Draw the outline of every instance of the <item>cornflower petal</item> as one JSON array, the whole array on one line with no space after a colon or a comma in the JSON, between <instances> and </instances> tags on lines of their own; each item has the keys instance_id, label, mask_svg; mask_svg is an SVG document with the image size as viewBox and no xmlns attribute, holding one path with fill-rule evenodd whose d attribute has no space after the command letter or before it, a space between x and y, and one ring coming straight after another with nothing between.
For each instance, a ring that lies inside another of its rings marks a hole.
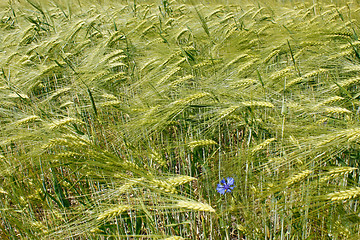
<instances>
[{"instance_id":1,"label":"cornflower petal","mask_svg":"<svg viewBox=\"0 0 360 240\"><path fill-rule=\"evenodd\" d=\"M225 187L220 184L218 184L217 189L217 191L221 194L225 194L226 190L227 189L223 188Z\"/></svg>"},{"instance_id":2,"label":"cornflower petal","mask_svg":"<svg viewBox=\"0 0 360 240\"><path fill-rule=\"evenodd\" d=\"M227 180L227 184L229 185L233 185L234 183L234 179L230 177L228 177Z\"/></svg>"},{"instance_id":3,"label":"cornflower petal","mask_svg":"<svg viewBox=\"0 0 360 240\"><path fill-rule=\"evenodd\" d=\"M219 193L224 195L227 192L231 192L234 188L236 186L232 186L234 185L234 179L230 177L227 177L226 180L224 179L221 180L219 184L217 184L217 188L216 189Z\"/></svg>"}]
</instances>

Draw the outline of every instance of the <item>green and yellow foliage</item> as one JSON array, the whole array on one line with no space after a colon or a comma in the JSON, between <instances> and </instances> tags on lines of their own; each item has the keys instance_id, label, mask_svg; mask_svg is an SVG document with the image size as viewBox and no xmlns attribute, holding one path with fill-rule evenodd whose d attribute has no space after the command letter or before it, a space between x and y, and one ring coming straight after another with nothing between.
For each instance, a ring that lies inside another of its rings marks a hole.
<instances>
[{"instance_id":1,"label":"green and yellow foliage","mask_svg":"<svg viewBox=\"0 0 360 240\"><path fill-rule=\"evenodd\" d=\"M258 2L228 1L147 1L143 0L123 1L10 0L0 6L0 239L359 239L360 213L359 207L360 77L360 42L359 37L360 5L356 2L335 1L289 2L262 1ZM224 177L234 177L235 187L231 194L221 195L216 191L217 184Z\"/></svg>"}]
</instances>

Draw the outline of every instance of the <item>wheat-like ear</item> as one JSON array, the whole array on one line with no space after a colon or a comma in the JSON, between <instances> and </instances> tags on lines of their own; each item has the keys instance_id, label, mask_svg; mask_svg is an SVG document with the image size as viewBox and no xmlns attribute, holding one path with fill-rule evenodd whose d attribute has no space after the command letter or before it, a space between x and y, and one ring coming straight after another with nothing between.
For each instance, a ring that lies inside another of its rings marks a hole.
<instances>
[{"instance_id":1,"label":"wheat-like ear","mask_svg":"<svg viewBox=\"0 0 360 240\"><path fill-rule=\"evenodd\" d=\"M329 89L336 90L340 87L346 88L350 86L359 82L360 81L360 77L355 77L353 78L347 79L342 81L337 84L332 85Z\"/></svg>"},{"instance_id":2,"label":"wheat-like ear","mask_svg":"<svg viewBox=\"0 0 360 240\"><path fill-rule=\"evenodd\" d=\"M40 84L42 79L49 76L49 75L54 74L58 72L58 70L62 70L61 69L58 65L54 64L55 65L51 65L42 70L40 74L36 76L30 81L29 80L30 85L28 87L29 90L33 90L35 88Z\"/></svg>"},{"instance_id":3,"label":"wheat-like ear","mask_svg":"<svg viewBox=\"0 0 360 240\"><path fill-rule=\"evenodd\" d=\"M235 112L239 107L240 106L231 106L227 108L220 111L218 114L219 117L218 118L219 120L223 119L228 116Z\"/></svg>"},{"instance_id":4,"label":"wheat-like ear","mask_svg":"<svg viewBox=\"0 0 360 240\"><path fill-rule=\"evenodd\" d=\"M166 183L167 181L170 185L175 186L179 186L192 181L197 180L196 178L188 176L183 175L179 175L177 176L171 177L166 179Z\"/></svg>"},{"instance_id":5,"label":"wheat-like ear","mask_svg":"<svg viewBox=\"0 0 360 240\"><path fill-rule=\"evenodd\" d=\"M106 63L115 58L119 59L123 59L127 57L124 53L124 52L121 48L120 50L116 50L112 52L111 52L105 56L99 61L102 63Z\"/></svg>"},{"instance_id":6,"label":"wheat-like ear","mask_svg":"<svg viewBox=\"0 0 360 240\"><path fill-rule=\"evenodd\" d=\"M304 75L302 76L305 78L309 78L315 76L316 76L323 73L327 73L329 71L326 69L317 69L319 70L315 70Z\"/></svg>"},{"instance_id":7,"label":"wheat-like ear","mask_svg":"<svg viewBox=\"0 0 360 240\"><path fill-rule=\"evenodd\" d=\"M288 67L283 69L275 72L272 75L271 73L270 79L275 80L286 77L287 76L289 76L293 74L294 67L290 66Z\"/></svg>"},{"instance_id":8,"label":"wheat-like ear","mask_svg":"<svg viewBox=\"0 0 360 240\"><path fill-rule=\"evenodd\" d=\"M184 240L186 239L180 236L172 236L170 237L168 237L160 240Z\"/></svg>"},{"instance_id":9,"label":"wheat-like ear","mask_svg":"<svg viewBox=\"0 0 360 240\"><path fill-rule=\"evenodd\" d=\"M306 53L306 51L311 47L306 47L302 48L295 53L294 55L294 59L297 60L298 60L298 59L301 55Z\"/></svg>"},{"instance_id":10,"label":"wheat-like ear","mask_svg":"<svg viewBox=\"0 0 360 240\"><path fill-rule=\"evenodd\" d=\"M313 173L313 171L311 170L305 170L292 176L288 179L286 181L286 185L289 186L290 186L303 180L309 176L309 175Z\"/></svg>"},{"instance_id":11,"label":"wheat-like ear","mask_svg":"<svg viewBox=\"0 0 360 240\"><path fill-rule=\"evenodd\" d=\"M329 134L324 135L320 137L315 147L322 148L334 145L338 145L349 144L357 142L360 140L360 129L358 128L351 128L353 129L348 129Z\"/></svg>"},{"instance_id":12,"label":"wheat-like ear","mask_svg":"<svg viewBox=\"0 0 360 240\"><path fill-rule=\"evenodd\" d=\"M85 48L90 45L92 41L89 39L86 40L76 46L74 50L74 54L77 55L78 55L80 52L81 54L84 49ZM55 45L54 47L53 46L51 50L49 47L49 52L50 52L54 49L55 49Z\"/></svg>"},{"instance_id":13,"label":"wheat-like ear","mask_svg":"<svg viewBox=\"0 0 360 240\"><path fill-rule=\"evenodd\" d=\"M210 205L203 203L192 201L179 200L175 206L174 204L174 207L183 208L191 210L200 211L211 212L215 212L215 211Z\"/></svg>"},{"instance_id":14,"label":"wheat-like ear","mask_svg":"<svg viewBox=\"0 0 360 240\"><path fill-rule=\"evenodd\" d=\"M66 151L68 152L59 153L55 155L55 158L58 159L77 159L83 156L83 154L75 152L70 151Z\"/></svg>"},{"instance_id":15,"label":"wheat-like ear","mask_svg":"<svg viewBox=\"0 0 360 240\"><path fill-rule=\"evenodd\" d=\"M182 77L177 80L171 82L171 86L174 87L178 86L177 85L192 79L194 79L194 76L192 75L189 75Z\"/></svg>"},{"instance_id":16,"label":"wheat-like ear","mask_svg":"<svg viewBox=\"0 0 360 240\"><path fill-rule=\"evenodd\" d=\"M152 151L150 155L150 156L152 159L153 160L161 166L162 166L166 165L166 161L162 156L162 155L153 149L152 150Z\"/></svg>"},{"instance_id":17,"label":"wheat-like ear","mask_svg":"<svg viewBox=\"0 0 360 240\"><path fill-rule=\"evenodd\" d=\"M252 107L269 108L273 108L275 107L272 103L263 101L247 101L245 102L241 102L242 105L246 107Z\"/></svg>"},{"instance_id":18,"label":"wheat-like ear","mask_svg":"<svg viewBox=\"0 0 360 240\"><path fill-rule=\"evenodd\" d=\"M203 61L199 63L194 65L193 68L194 69L200 69L213 65L213 62L208 60L204 60L206 61Z\"/></svg>"},{"instance_id":19,"label":"wheat-like ear","mask_svg":"<svg viewBox=\"0 0 360 240\"><path fill-rule=\"evenodd\" d=\"M340 47L341 50L345 49L349 49L355 47L353 46L358 46L360 45L360 41L353 41L353 42L342 45Z\"/></svg>"},{"instance_id":20,"label":"wheat-like ear","mask_svg":"<svg viewBox=\"0 0 360 240\"><path fill-rule=\"evenodd\" d=\"M318 107L327 105L344 100L344 98L339 96L333 96L335 97L331 97L327 99L326 99L315 106Z\"/></svg>"},{"instance_id":21,"label":"wheat-like ear","mask_svg":"<svg viewBox=\"0 0 360 240\"><path fill-rule=\"evenodd\" d=\"M118 100L114 100L112 101L107 101L99 104L99 106L103 107L107 107L118 106L124 103Z\"/></svg>"},{"instance_id":22,"label":"wheat-like ear","mask_svg":"<svg viewBox=\"0 0 360 240\"><path fill-rule=\"evenodd\" d=\"M112 85L117 81L121 80L122 81L126 80L128 77L126 73L124 72L120 72L118 73L113 75L109 77L104 79L102 84L107 84ZM120 65L118 64L114 67L123 66L123 65L121 62Z\"/></svg>"},{"instance_id":23,"label":"wheat-like ear","mask_svg":"<svg viewBox=\"0 0 360 240\"><path fill-rule=\"evenodd\" d=\"M110 47L115 43L120 40L125 40L126 38L123 34L122 32L118 31L115 32L109 36L109 37L105 43L106 48L107 47Z\"/></svg>"},{"instance_id":24,"label":"wheat-like ear","mask_svg":"<svg viewBox=\"0 0 360 240\"><path fill-rule=\"evenodd\" d=\"M176 73L181 70L181 67L176 67L171 70L162 78L157 82L157 85L160 85L167 81L170 77Z\"/></svg>"},{"instance_id":25,"label":"wheat-like ear","mask_svg":"<svg viewBox=\"0 0 360 240\"><path fill-rule=\"evenodd\" d=\"M150 46L155 45L161 43L165 43L163 38L159 38L161 37L157 38L156 38L146 43L146 46Z\"/></svg>"},{"instance_id":26,"label":"wheat-like ear","mask_svg":"<svg viewBox=\"0 0 360 240\"><path fill-rule=\"evenodd\" d=\"M85 123L80 120L75 118L66 117L68 118L66 118L55 121L51 124L49 126L50 129L54 129L62 127L71 123L82 124L83 124Z\"/></svg>"},{"instance_id":27,"label":"wheat-like ear","mask_svg":"<svg viewBox=\"0 0 360 240\"><path fill-rule=\"evenodd\" d=\"M31 116L29 116L25 118L18 120L13 123L15 125L21 125L26 124L32 122L41 121L40 117L35 115Z\"/></svg>"},{"instance_id":28,"label":"wheat-like ear","mask_svg":"<svg viewBox=\"0 0 360 240\"><path fill-rule=\"evenodd\" d=\"M360 196L360 187L355 187L350 189L337 192L327 194L326 197L328 200L335 201L344 201L359 197L357 196Z\"/></svg>"},{"instance_id":29,"label":"wheat-like ear","mask_svg":"<svg viewBox=\"0 0 360 240\"><path fill-rule=\"evenodd\" d=\"M237 33L238 28L236 23L231 23L233 24L229 24L228 29L226 32L226 34L223 40L222 41L224 42L229 38L235 33Z\"/></svg>"},{"instance_id":30,"label":"wheat-like ear","mask_svg":"<svg viewBox=\"0 0 360 240\"><path fill-rule=\"evenodd\" d=\"M227 64L224 66L223 70L226 70L227 69L232 65L240 60L249 56L248 54L241 54L239 55Z\"/></svg>"},{"instance_id":31,"label":"wheat-like ear","mask_svg":"<svg viewBox=\"0 0 360 240\"><path fill-rule=\"evenodd\" d=\"M331 168L327 173L326 171L325 176L321 177L319 181L321 182L325 182L332 179L337 178L341 176L343 176L357 169L358 168L348 167L334 167L336 168Z\"/></svg>"},{"instance_id":32,"label":"wheat-like ear","mask_svg":"<svg viewBox=\"0 0 360 240\"><path fill-rule=\"evenodd\" d=\"M354 54L354 50L352 49L347 49L349 50L344 50L341 52L330 57L329 60L334 60L340 58L347 57L345 56L350 56Z\"/></svg>"},{"instance_id":33,"label":"wheat-like ear","mask_svg":"<svg viewBox=\"0 0 360 240\"><path fill-rule=\"evenodd\" d=\"M249 72L250 71L246 71L252 68L259 60L258 58L252 58L252 59L239 66L237 69L238 73L240 76L244 76L248 74Z\"/></svg>"},{"instance_id":34,"label":"wheat-like ear","mask_svg":"<svg viewBox=\"0 0 360 240\"><path fill-rule=\"evenodd\" d=\"M51 101L56 98L60 96L60 95L70 91L73 88L69 87L63 87L65 88L61 88L57 90L53 93L47 98L42 102L42 103Z\"/></svg>"},{"instance_id":35,"label":"wheat-like ear","mask_svg":"<svg viewBox=\"0 0 360 240\"><path fill-rule=\"evenodd\" d=\"M193 141L188 143L188 145L191 149L195 149L197 147L203 146L216 145L217 143L215 141L211 140L196 140L198 141Z\"/></svg>"},{"instance_id":36,"label":"wheat-like ear","mask_svg":"<svg viewBox=\"0 0 360 240\"><path fill-rule=\"evenodd\" d=\"M268 63L272 58L278 55L281 51L280 49L276 49L272 51L263 61L264 63Z\"/></svg>"},{"instance_id":37,"label":"wheat-like ear","mask_svg":"<svg viewBox=\"0 0 360 240\"><path fill-rule=\"evenodd\" d=\"M140 178L126 179L126 182L115 190L117 194L121 194L130 192L131 188L136 185L139 184L145 184L146 180L144 177L142 177ZM123 174L118 174L120 173L116 174L115 173L115 177L124 178Z\"/></svg>"},{"instance_id":38,"label":"wheat-like ear","mask_svg":"<svg viewBox=\"0 0 360 240\"><path fill-rule=\"evenodd\" d=\"M91 83L93 82L97 82L101 80L101 79L109 74L109 71L105 70L103 70L101 71L95 75L95 76L91 78L89 82Z\"/></svg>"},{"instance_id":39,"label":"wheat-like ear","mask_svg":"<svg viewBox=\"0 0 360 240\"><path fill-rule=\"evenodd\" d=\"M231 87L236 89L237 88L245 88L250 86L255 85L258 83L258 80L253 79L249 78L244 78L246 79L243 79L236 81L231 84Z\"/></svg>"},{"instance_id":40,"label":"wheat-like ear","mask_svg":"<svg viewBox=\"0 0 360 240\"><path fill-rule=\"evenodd\" d=\"M332 114L350 114L353 113L349 110L345 108L339 107L325 107L323 111L324 112Z\"/></svg>"},{"instance_id":41,"label":"wheat-like ear","mask_svg":"<svg viewBox=\"0 0 360 240\"><path fill-rule=\"evenodd\" d=\"M265 148L271 143L277 139L275 138L272 138L268 139L256 146L252 149L252 152L253 154Z\"/></svg>"},{"instance_id":42,"label":"wheat-like ear","mask_svg":"<svg viewBox=\"0 0 360 240\"><path fill-rule=\"evenodd\" d=\"M79 20L75 25L72 31L69 36L68 36L66 40L67 42L71 42L74 38L79 32L83 27L85 24L86 23L82 20Z\"/></svg>"},{"instance_id":43,"label":"wheat-like ear","mask_svg":"<svg viewBox=\"0 0 360 240\"><path fill-rule=\"evenodd\" d=\"M19 44L19 46L23 45L28 44L31 39L33 38L31 33L30 32L34 30L34 26L31 26L29 27L24 31L23 36L19 42L18 46Z\"/></svg>"},{"instance_id":44,"label":"wheat-like ear","mask_svg":"<svg viewBox=\"0 0 360 240\"><path fill-rule=\"evenodd\" d=\"M38 221L31 221L30 223L31 227L35 228L36 229L44 234L47 234L48 233L48 229L42 222Z\"/></svg>"},{"instance_id":45,"label":"wheat-like ear","mask_svg":"<svg viewBox=\"0 0 360 240\"><path fill-rule=\"evenodd\" d=\"M42 145L41 148L45 150L49 150L53 148L61 146L76 147L81 147L86 146L91 144L89 140L71 135L65 135L62 137L50 139L48 143Z\"/></svg>"},{"instance_id":46,"label":"wheat-like ear","mask_svg":"<svg viewBox=\"0 0 360 240\"><path fill-rule=\"evenodd\" d=\"M162 180L154 179L149 182L149 187L159 190L162 192L167 193L176 193L176 191L175 186L171 184L166 181Z\"/></svg>"},{"instance_id":47,"label":"wheat-like ear","mask_svg":"<svg viewBox=\"0 0 360 240\"><path fill-rule=\"evenodd\" d=\"M296 85L304 81L304 78L302 77L298 77L296 78L291 80L286 83L285 88L288 89L295 85Z\"/></svg>"},{"instance_id":48,"label":"wheat-like ear","mask_svg":"<svg viewBox=\"0 0 360 240\"><path fill-rule=\"evenodd\" d=\"M175 59L179 56L183 54L183 51L187 51L194 50L196 49L192 46L188 47L185 47L175 52L168 57L160 66L164 66L168 63Z\"/></svg>"},{"instance_id":49,"label":"wheat-like ear","mask_svg":"<svg viewBox=\"0 0 360 240\"><path fill-rule=\"evenodd\" d=\"M345 66L344 69L345 71L350 72L359 72L360 70L360 65L348 65L350 66Z\"/></svg>"},{"instance_id":50,"label":"wheat-like ear","mask_svg":"<svg viewBox=\"0 0 360 240\"><path fill-rule=\"evenodd\" d=\"M182 99L177 100L171 103L171 105L177 105L182 106L180 105L185 105L189 104L194 101L205 97L211 97L211 94L204 92L202 93L198 93L194 94Z\"/></svg>"},{"instance_id":51,"label":"wheat-like ear","mask_svg":"<svg viewBox=\"0 0 360 240\"><path fill-rule=\"evenodd\" d=\"M113 218L117 216L121 215L122 212L128 211L132 209L133 207L129 205L118 205L118 206L111 208L100 214L99 215L97 218L98 221L101 221Z\"/></svg>"}]
</instances>

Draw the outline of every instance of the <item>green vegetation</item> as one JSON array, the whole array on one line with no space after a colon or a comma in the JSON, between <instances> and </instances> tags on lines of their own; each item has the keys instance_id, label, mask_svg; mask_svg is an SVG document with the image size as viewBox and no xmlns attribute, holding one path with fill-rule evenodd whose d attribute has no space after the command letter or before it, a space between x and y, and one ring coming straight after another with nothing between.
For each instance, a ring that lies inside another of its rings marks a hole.
<instances>
[{"instance_id":1,"label":"green vegetation","mask_svg":"<svg viewBox=\"0 0 360 240\"><path fill-rule=\"evenodd\" d=\"M22 0L2 3L0 17L0 239L277 239L359 239L360 215L359 203L360 123L360 39L360 4L345 2L328 3L316 1L286 4L266 1L240 4L217 1L108 1ZM219 194L216 189L220 179L233 177L236 185L231 193Z\"/></svg>"}]
</instances>

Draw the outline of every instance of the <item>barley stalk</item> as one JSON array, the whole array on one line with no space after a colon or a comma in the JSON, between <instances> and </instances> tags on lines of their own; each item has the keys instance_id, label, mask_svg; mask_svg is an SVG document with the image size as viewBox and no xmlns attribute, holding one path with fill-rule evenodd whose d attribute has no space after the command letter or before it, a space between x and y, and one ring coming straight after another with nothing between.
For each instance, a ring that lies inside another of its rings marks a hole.
<instances>
[{"instance_id":1,"label":"barley stalk","mask_svg":"<svg viewBox=\"0 0 360 240\"><path fill-rule=\"evenodd\" d=\"M174 207L184 208L186 209L198 211L212 212L216 212L215 211L210 205L202 203L191 201L179 200L175 206Z\"/></svg>"},{"instance_id":2,"label":"barley stalk","mask_svg":"<svg viewBox=\"0 0 360 240\"><path fill-rule=\"evenodd\" d=\"M67 118L62 119L55 121L51 124L49 126L50 129L54 129L62 127L71 123L83 124L83 122L81 120L74 118L67 117Z\"/></svg>"},{"instance_id":3,"label":"barley stalk","mask_svg":"<svg viewBox=\"0 0 360 240\"><path fill-rule=\"evenodd\" d=\"M31 116L29 116L20 120L14 122L13 124L18 125L28 124L28 123L32 122L41 121L40 117L35 115Z\"/></svg>"},{"instance_id":4,"label":"barley stalk","mask_svg":"<svg viewBox=\"0 0 360 240\"><path fill-rule=\"evenodd\" d=\"M98 221L101 221L113 218L117 216L121 215L121 213L132 209L133 208L129 205L119 205L115 207L107 210L99 215L97 218Z\"/></svg>"},{"instance_id":5,"label":"barley stalk","mask_svg":"<svg viewBox=\"0 0 360 240\"><path fill-rule=\"evenodd\" d=\"M272 138L265 140L265 141L258 145L253 148L252 151L253 154L265 148L266 147L272 142L276 140L276 138Z\"/></svg>"},{"instance_id":6,"label":"barley stalk","mask_svg":"<svg viewBox=\"0 0 360 240\"><path fill-rule=\"evenodd\" d=\"M193 141L188 143L188 146L193 149L200 146L205 146L214 145L218 144L214 141L212 140L196 140L198 141Z\"/></svg>"},{"instance_id":7,"label":"barley stalk","mask_svg":"<svg viewBox=\"0 0 360 240\"><path fill-rule=\"evenodd\" d=\"M168 237L161 240L184 240L186 239L180 236L170 236L172 237Z\"/></svg>"},{"instance_id":8,"label":"barley stalk","mask_svg":"<svg viewBox=\"0 0 360 240\"><path fill-rule=\"evenodd\" d=\"M359 197L357 196L360 196L360 187L355 187L350 189L337 192L327 194L326 196L328 200L335 201L344 201Z\"/></svg>"},{"instance_id":9,"label":"barley stalk","mask_svg":"<svg viewBox=\"0 0 360 240\"><path fill-rule=\"evenodd\" d=\"M244 106L249 107L259 107L270 108L274 108L274 105L272 103L261 101L248 101L240 103Z\"/></svg>"},{"instance_id":10,"label":"barley stalk","mask_svg":"<svg viewBox=\"0 0 360 240\"><path fill-rule=\"evenodd\" d=\"M290 186L303 180L308 177L312 172L313 174L313 171L311 170L305 170L292 176L288 179L286 181L286 185L289 186Z\"/></svg>"},{"instance_id":11,"label":"barley stalk","mask_svg":"<svg viewBox=\"0 0 360 240\"><path fill-rule=\"evenodd\" d=\"M179 186L184 184L188 182L190 182L196 180L196 178L188 176L178 175L180 176L176 176L172 177L166 179L166 183L167 181L170 185L175 186Z\"/></svg>"}]
</instances>

